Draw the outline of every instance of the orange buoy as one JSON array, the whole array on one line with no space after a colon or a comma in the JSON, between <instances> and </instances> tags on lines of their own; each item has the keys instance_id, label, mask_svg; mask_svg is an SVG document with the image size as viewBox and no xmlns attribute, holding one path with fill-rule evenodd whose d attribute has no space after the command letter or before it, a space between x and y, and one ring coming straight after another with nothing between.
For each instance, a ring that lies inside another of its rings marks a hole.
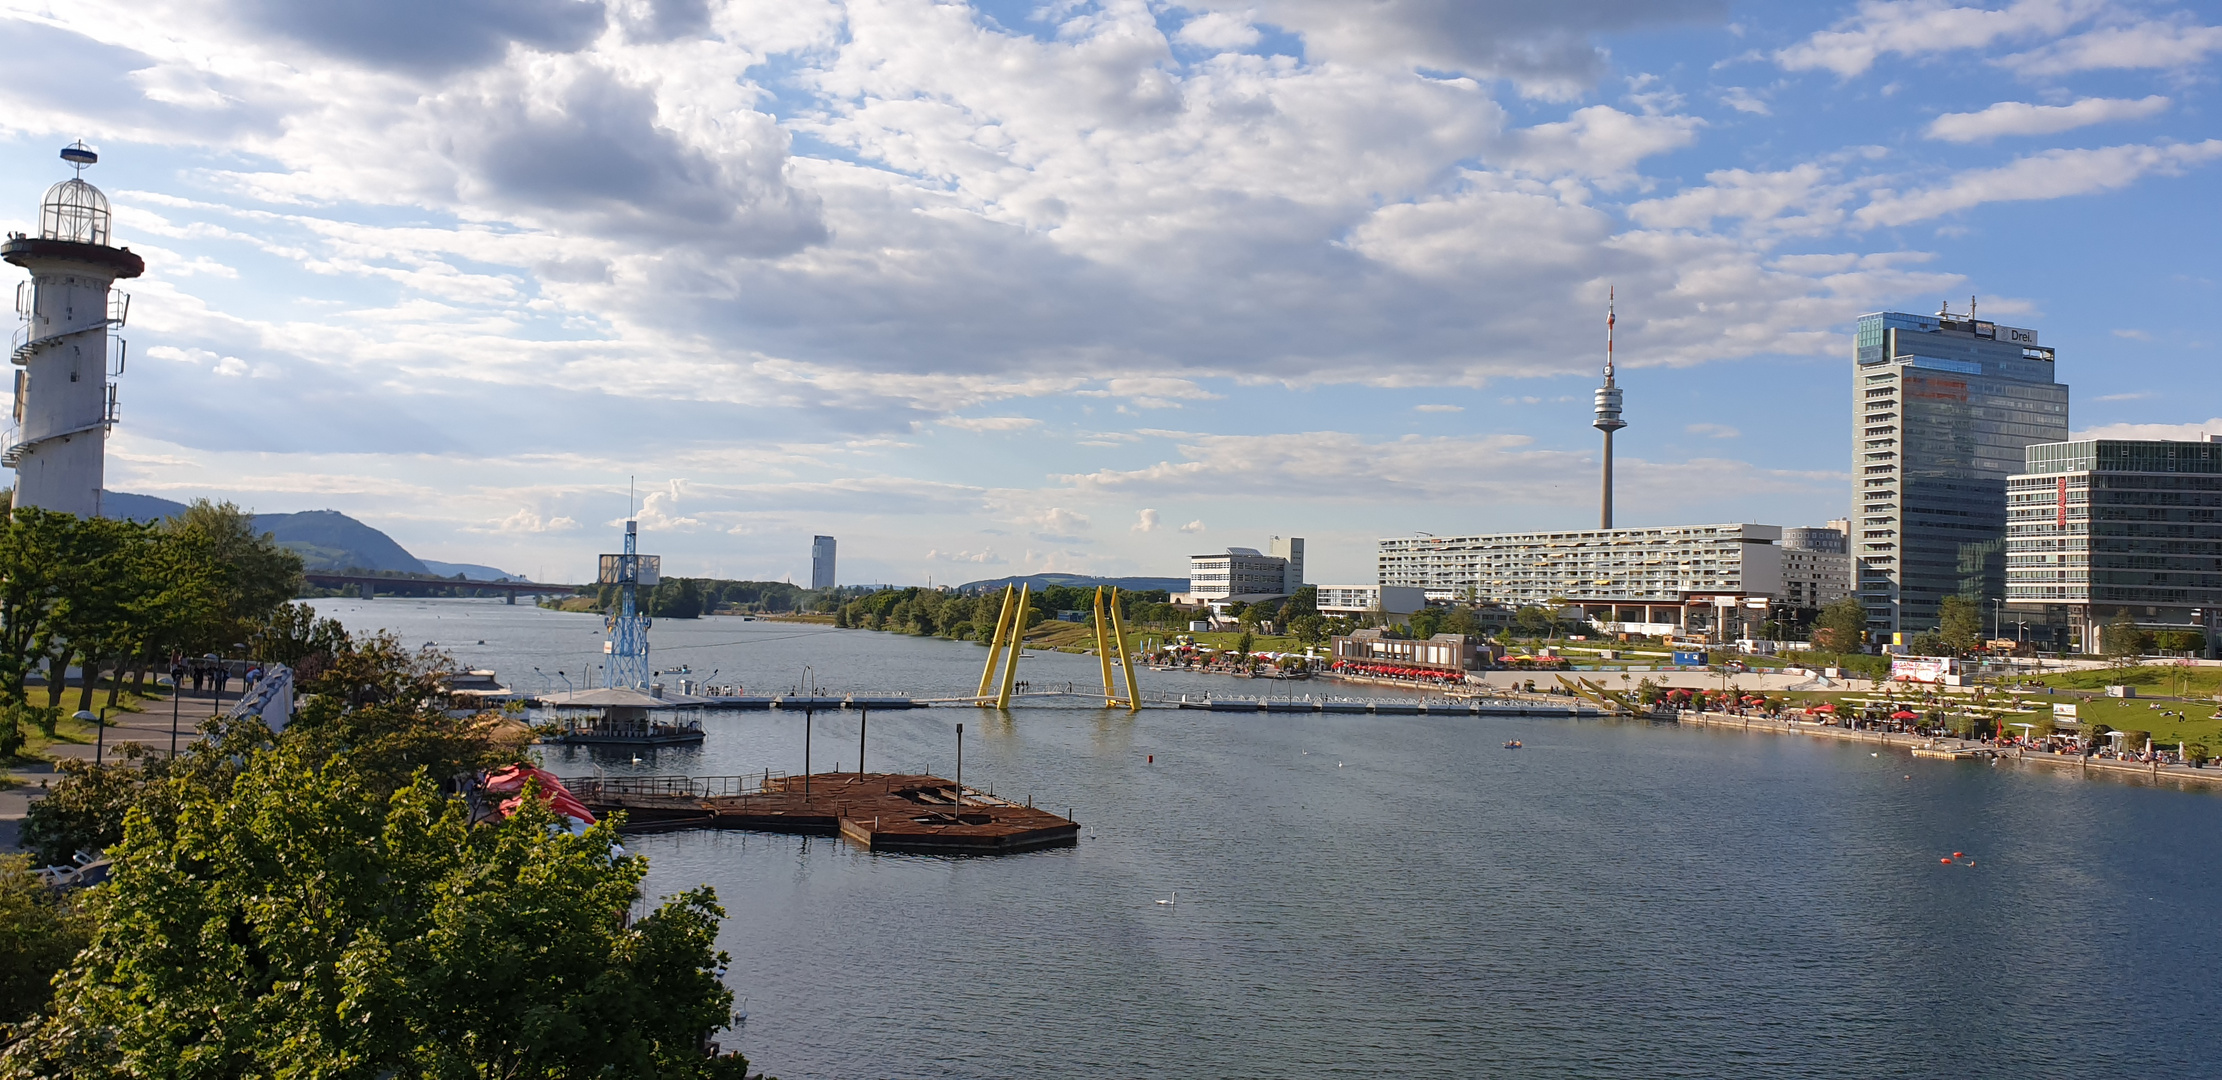
<instances>
[{"instance_id":1,"label":"orange buoy","mask_svg":"<svg viewBox=\"0 0 2222 1080\"><path fill-rule=\"evenodd\" d=\"M1154 764L1154 754L1148 756L1148 763Z\"/></svg>"},{"instance_id":2,"label":"orange buoy","mask_svg":"<svg viewBox=\"0 0 2222 1080\"><path fill-rule=\"evenodd\" d=\"M1964 857L1964 852L1955 851L1952 855L1953 858L1959 858Z\"/></svg>"},{"instance_id":3,"label":"orange buoy","mask_svg":"<svg viewBox=\"0 0 2222 1080\"><path fill-rule=\"evenodd\" d=\"M1953 860L1948 857L1940 858L1940 864L1951 864Z\"/></svg>"}]
</instances>

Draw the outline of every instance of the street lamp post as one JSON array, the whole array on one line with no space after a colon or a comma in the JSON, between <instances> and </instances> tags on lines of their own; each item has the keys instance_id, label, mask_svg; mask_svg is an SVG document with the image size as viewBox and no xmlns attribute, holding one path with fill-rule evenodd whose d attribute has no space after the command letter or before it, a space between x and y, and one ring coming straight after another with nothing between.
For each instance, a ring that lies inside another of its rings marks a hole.
<instances>
[{"instance_id":1,"label":"street lamp post","mask_svg":"<svg viewBox=\"0 0 2222 1080\"><path fill-rule=\"evenodd\" d=\"M181 665L174 665L170 673L173 704L173 721L171 734L170 757L174 759L177 749L181 687L181 681L185 668Z\"/></svg>"},{"instance_id":2,"label":"street lamp post","mask_svg":"<svg viewBox=\"0 0 2222 1080\"><path fill-rule=\"evenodd\" d=\"M959 812L965 803L964 790L962 782L962 746L964 726L960 721L956 726L956 804Z\"/></svg>"}]
</instances>

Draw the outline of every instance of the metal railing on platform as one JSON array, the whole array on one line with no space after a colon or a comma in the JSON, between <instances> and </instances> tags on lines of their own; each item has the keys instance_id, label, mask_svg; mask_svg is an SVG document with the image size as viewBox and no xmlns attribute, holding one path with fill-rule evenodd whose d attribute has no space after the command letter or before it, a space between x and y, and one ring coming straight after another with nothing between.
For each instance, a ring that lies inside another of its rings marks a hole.
<instances>
[{"instance_id":1,"label":"metal railing on platform","mask_svg":"<svg viewBox=\"0 0 2222 1080\"><path fill-rule=\"evenodd\" d=\"M766 770L744 775L699 777L664 775L558 777L565 787L582 800L628 796L646 796L716 798L760 794L770 780L789 776L784 771Z\"/></svg>"}]
</instances>

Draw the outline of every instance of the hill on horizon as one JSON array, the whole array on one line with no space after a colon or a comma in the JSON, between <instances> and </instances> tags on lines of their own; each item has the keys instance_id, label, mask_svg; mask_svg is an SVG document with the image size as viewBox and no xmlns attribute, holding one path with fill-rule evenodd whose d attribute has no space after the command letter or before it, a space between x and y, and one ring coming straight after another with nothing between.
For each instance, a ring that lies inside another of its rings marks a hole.
<instances>
[{"instance_id":1,"label":"hill on horizon","mask_svg":"<svg viewBox=\"0 0 2222 1080\"><path fill-rule=\"evenodd\" d=\"M254 529L272 534L277 543L300 554L308 572L340 573L353 570L453 577L459 573L472 580L500 580L518 577L488 565L419 560L388 535L341 512L327 509L292 513L254 514ZM186 511L186 504L160 497L104 490L101 503L104 516L146 522L159 521Z\"/></svg>"},{"instance_id":2,"label":"hill on horizon","mask_svg":"<svg viewBox=\"0 0 2222 1080\"><path fill-rule=\"evenodd\" d=\"M1187 578L1149 577L1104 577L1057 573L1032 574L974 581L957 586L955 592L970 594L993 590L1014 584L1031 585L1037 590L1048 585L1076 587L1112 586L1128 592L1158 590L1170 592L1186 592L1189 583Z\"/></svg>"}]
</instances>

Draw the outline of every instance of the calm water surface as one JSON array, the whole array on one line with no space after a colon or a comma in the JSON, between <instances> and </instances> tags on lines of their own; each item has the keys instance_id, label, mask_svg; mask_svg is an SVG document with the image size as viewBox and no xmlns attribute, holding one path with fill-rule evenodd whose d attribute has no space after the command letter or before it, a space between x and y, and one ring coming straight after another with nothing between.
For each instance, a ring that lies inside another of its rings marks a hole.
<instances>
[{"instance_id":1,"label":"calm water surface","mask_svg":"<svg viewBox=\"0 0 2222 1080\"><path fill-rule=\"evenodd\" d=\"M837 841L741 833L665 833L628 842L651 858L651 894L711 883L730 913L722 941L751 1019L727 1040L779 1077L1983 1077L2216 1076L2222 797L2005 766L1920 761L1817 740L1590 721L1217 715L1154 710L1131 716L1062 704L995 713L950 708L873 715L865 750L868 770L953 769L955 724L964 722L966 781L1074 813L1084 829L1078 848L1013 857L960 859L862 853ZM781 693L810 665L821 686L935 695L970 692L985 651L974 645L721 618L655 626L656 662ZM352 628L385 627L539 690L532 668L577 674L599 651L599 621L496 601L316 601ZM804 719L760 712L708 714L706 746L647 759L549 749L554 771L731 773L802 767ZM859 719L822 715L809 725L815 768L855 768ZM1021 673L1037 684L1094 681L1093 657L1029 656ZM1226 693L1266 685L1143 673L1150 689ZM1938 863L1954 850L1977 856L1973 868Z\"/></svg>"}]
</instances>

